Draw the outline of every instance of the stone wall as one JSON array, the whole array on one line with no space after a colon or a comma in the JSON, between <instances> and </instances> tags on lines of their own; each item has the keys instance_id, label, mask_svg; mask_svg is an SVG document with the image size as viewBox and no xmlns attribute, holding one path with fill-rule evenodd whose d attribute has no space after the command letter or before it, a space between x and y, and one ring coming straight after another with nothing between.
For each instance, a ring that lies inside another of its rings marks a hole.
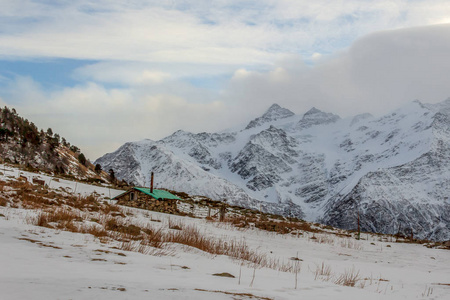
<instances>
[{"instance_id":1,"label":"stone wall","mask_svg":"<svg viewBox=\"0 0 450 300\"><path fill-rule=\"evenodd\" d=\"M177 200L171 199L161 200L157 200L150 196L145 194L138 191L131 191L134 192L134 199L130 201L130 192L127 193L116 199L118 200L117 204L122 205L144 209L160 212L172 214L178 213L177 204Z\"/></svg>"}]
</instances>

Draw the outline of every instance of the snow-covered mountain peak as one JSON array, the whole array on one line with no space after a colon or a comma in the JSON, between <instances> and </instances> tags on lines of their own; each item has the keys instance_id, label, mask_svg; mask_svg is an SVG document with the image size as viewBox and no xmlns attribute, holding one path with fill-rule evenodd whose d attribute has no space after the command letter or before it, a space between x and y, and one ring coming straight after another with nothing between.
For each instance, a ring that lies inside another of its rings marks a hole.
<instances>
[{"instance_id":1,"label":"snow-covered mountain peak","mask_svg":"<svg viewBox=\"0 0 450 300\"><path fill-rule=\"evenodd\" d=\"M260 117L250 122L245 130L216 133L191 133L179 130L170 136L155 142L148 140L127 144L96 161L105 169L113 168L117 177L142 184L148 184L150 171L154 171L163 187L189 193L205 195L215 200L228 199L231 203L248 207L258 207L261 203L256 200L266 201L267 211L276 212L290 208L282 214L289 215L294 208L297 215L304 213L305 219L324 222L349 229L354 229L355 198L363 204L361 214L365 214L364 230L393 233L406 228L413 228L416 236L443 240L450 238L450 204L444 201L450 192L448 181L450 166L450 99L437 104L423 104L419 101L411 101L391 113L375 118L369 114L363 114L343 120L337 115L312 108L302 116L274 104ZM444 224L445 229L435 230L439 224Z\"/></svg>"},{"instance_id":2,"label":"snow-covered mountain peak","mask_svg":"<svg viewBox=\"0 0 450 300\"><path fill-rule=\"evenodd\" d=\"M437 113L438 112L445 114L450 115L450 98L449 98L444 101L438 103L432 104L425 104L424 106L433 112Z\"/></svg>"},{"instance_id":3,"label":"snow-covered mountain peak","mask_svg":"<svg viewBox=\"0 0 450 300\"><path fill-rule=\"evenodd\" d=\"M323 113L322 111L314 107L311 108L311 109L304 114L304 118L305 117L316 114Z\"/></svg>"},{"instance_id":4,"label":"snow-covered mountain peak","mask_svg":"<svg viewBox=\"0 0 450 300\"><path fill-rule=\"evenodd\" d=\"M372 114L368 113L362 113L364 114L360 114L353 117L350 123L350 126L352 126L363 121L364 120L372 119L374 118Z\"/></svg>"},{"instance_id":5,"label":"snow-covered mountain peak","mask_svg":"<svg viewBox=\"0 0 450 300\"><path fill-rule=\"evenodd\" d=\"M294 113L288 109L284 108L279 105L275 103L270 106L270 107L264 114L262 117L267 118L279 119L289 117L293 115L294 115Z\"/></svg>"},{"instance_id":6,"label":"snow-covered mountain peak","mask_svg":"<svg viewBox=\"0 0 450 300\"><path fill-rule=\"evenodd\" d=\"M420 101L420 100L416 99L411 102L416 103L422 105L424 104Z\"/></svg>"},{"instance_id":7,"label":"snow-covered mountain peak","mask_svg":"<svg viewBox=\"0 0 450 300\"><path fill-rule=\"evenodd\" d=\"M286 118L296 115L293 112L288 109L282 107L275 103L260 117L253 120L249 123L245 129L248 129L263 125L264 124L269 122Z\"/></svg>"},{"instance_id":8,"label":"snow-covered mountain peak","mask_svg":"<svg viewBox=\"0 0 450 300\"><path fill-rule=\"evenodd\" d=\"M331 113L327 113L320 110L314 107L313 107L303 115L303 118L298 122L297 127L299 129L305 129L315 125L321 125L333 123L339 120L340 118L339 116Z\"/></svg>"}]
</instances>

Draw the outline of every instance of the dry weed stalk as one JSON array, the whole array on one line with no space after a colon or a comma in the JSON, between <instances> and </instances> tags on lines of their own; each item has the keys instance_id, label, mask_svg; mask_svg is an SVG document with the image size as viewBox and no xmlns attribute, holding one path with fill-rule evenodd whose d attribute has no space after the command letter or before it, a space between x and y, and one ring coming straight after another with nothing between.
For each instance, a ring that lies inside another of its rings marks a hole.
<instances>
[{"instance_id":1,"label":"dry weed stalk","mask_svg":"<svg viewBox=\"0 0 450 300\"><path fill-rule=\"evenodd\" d=\"M183 226L182 222L179 220L174 220L170 218L168 218L168 225L169 229L182 230Z\"/></svg>"},{"instance_id":2,"label":"dry weed stalk","mask_svg":"<svg viewBox=\"0 0 450 300\"><path fill-rule=\"evenodd\" d=\"M284 263L277 259L270 258L265 254L259 253L250 249L243 240L239 241L232 239L228 240L212 238L207 237L201 234L197 227L193 226L183 226L183 231L170 232L166 233L163 238L165 242L177 243L193 247L211 254L218 255L225 255L240 261L245 261L260 267L265 267L285 272L293 272L294 269L291 263Z\"/></svg>"},{"instance_id":3,"label":"dry weed stalk","mask_svg":"<svg viewBox=\"0 0 450 300\"><path fill-rule=\"evenodd\" d=\"M342 239L341 242L341 247L346 248L358 250L363 250L363 246L360 241L352 239Z\"/></svg>"},{"instance_id":4,"label":"dry weed stalk","mask_svg":"<svg viewBox=\"0 0 450 300\"><path fill-rule=\"evenodd\" d=\"M327 281L329 281L331 276L331 271L332 271L330 266L324 264L326 263L322 262L321 265L316 265L315 276L315 280L316 280L320 277L318 276L322 277L322 280Z\"/></svg>"},{"instance_id":5,"label":"dry weed stalk","mask_svg":"<svg viewBox=\"0 0 450 300\"><path fill-rule=\"evenodd\" d=\"M118 248L124 251L126 251L137 252L146 255L159 256L163 256L174 255L172 254L174 253L169 250L151 247L143 243L142 239L141 241L134 241L122 242Z\"/></svg>"},{"instance_id":6,"label":"dry weed stalk","mask_svg":"<svg viewBox=\"0 0 450 300\"><path fill-rule=\"evenodd\" d=\"M298 283L298 274L301 270L301 264L298 260L294 262L294 269L293 271L295 275L295 289L297 289Z\"/></svg>"},{"instance_id":7,"label":"dry weed stalk","mask_svg":"<svg viewBox=\"0 0 450 300\"><path fill-rule=\"evenodd\" d=\"M335 279L334 283L340 285L354 287L357 282L361 279L359 272L359 269L357 272L353 266L352 269L345 270L345 272Z\"/></svg>"},{"instance_id":8,"label":"dry weed stalk","mask_svg":"<svg viewBox=\"0 0 450 300\"><path fill-rule=\"evenodd\" d=\"M254 282L256 270L256 266L257 267L255 263L254 265L252 279L250 285L250 287L252 287Z\"/></svg>"},{"instance_id":9,"label":"dry weed stalk","mask_svg":"<svg viewBox=\"0 0 450 300\"><path fill-rule=\"evenodd\" d=\"M432 287L428 287L426 284L424 292L422 292L422 297L428 297L433 294L433 289Z\"/></svg>"}]
</instances>

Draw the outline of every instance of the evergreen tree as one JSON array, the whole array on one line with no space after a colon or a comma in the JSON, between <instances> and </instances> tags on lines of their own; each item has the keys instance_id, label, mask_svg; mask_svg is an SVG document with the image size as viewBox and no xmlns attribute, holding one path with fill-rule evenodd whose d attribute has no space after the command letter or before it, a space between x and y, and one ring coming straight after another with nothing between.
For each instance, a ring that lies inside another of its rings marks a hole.
<instances>
[{"instance_id":1,"label":"evergreen tree","mask_svg":"<svg viewBox=\"0 0 450 300\"><path fill-rule=\"evenodd\" d=\"M80 153L78 157L79 162L83 165L85 166L86 164L86 159L83 153Z\"/></svg>"},{"instance_id":2,"label":"evergreen tree","mask_svg":"<svg viewBox=\"0 0 450 300\"><path fill-rule=\"evenodd\" d=\"M53 132L51 128L48 128L47 131L47 136L52 137L53 136Z\"/></svg>"},{"instance_id":3,"label":"evergreen tree","mask_svg":"<svg viewBox=\"0 0 450 300\"><path fill-rule=\"evenodd\" d=\"M102 170L102 168L100 164L96 164L95 167L95 171L98 175Z\"/></svg>"},{"instance_id":4,"label":"evergreen tree","mask_svg":"<svg viewBox=\"0 0 450 300\"><path fill-rule=\"evenodd\" d=\"M113 183L115 182L115 174L113 169L110 169L109 172L110 182Z\"/></svg>"}]
</instances>

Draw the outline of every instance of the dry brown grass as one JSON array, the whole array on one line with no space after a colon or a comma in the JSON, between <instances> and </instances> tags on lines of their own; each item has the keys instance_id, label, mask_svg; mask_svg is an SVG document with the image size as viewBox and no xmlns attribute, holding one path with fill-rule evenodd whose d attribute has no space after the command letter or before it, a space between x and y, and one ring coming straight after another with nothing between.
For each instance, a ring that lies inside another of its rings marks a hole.
<instances>
[{"instance_id":1,"label":"dry brown grass","mask_svg":"<svg viewBox=\"0 0 450 300\"><path fill-rule=\"evenodd\" d=\"M325 281L326 281L330 280L332 271L330 266L325 264L323 261L320 265L316 265L316 269L314 273L315 277L315 281L316 280L320 278Z\"/></svg>"},{"instance_id":2,"label":"dry brown grass","mask_svg":"<svg viewBox=\"0 0 450 300\"><path fill-rule=\"evenodd\" d=\"M110 204L104 202L101 208L101 212L104 214L113 214L118 216L119 215L123 215L121 209L118 205Z\"/></svg>"},{"instance_id":3,"label":"dry brown grass","mask_svg":"<svg viewBox=\"0 0 450 300\"><path fill-rule=\"evenodd\" d=\"M56 203L43 196L30 193L23 193L21 196L22 202L22 206L26 209L39 209L47 207L52 205Z\"/></svg>"},{"instance_id":4,"label":"dry brown grass","mask_svg":"<svg viewBox=\"0 0 450 300\"><path fill-rule=\"evenodd\" d=\"M83 233L85 233L93 235L94 237L101 238L107 237L108 235L107 231L101 226L99 225L93 225L95 224L88 226L84 226L80 228L80 232Z\"/></svg>"},{"instance_id":5,"label":"dry brown grass","mask_svg":"<svg viewBox=\"0 0 450 300\"><path fill-rule=\"evenodd\" d=\"M73 223L75 221L81 221L82 219L79 212L75 212L64 208L60 208L52 212L41 212L34 218L29 219L28 222L34 225L38 226L51 228L62 229L70 231L77 232L78 230Z\"/></svg>"},{"instance_id":6,"label":"dry brown grass","mask_svg":"<svg viewBox=\"0 0 450 300\"><path fill-rule=\"evenodd\" d=\"M122 236L122 239L137 239L141 238L141 227L140 227L136 225L127 223L127 222L122 219L114 217L112 217L104 215L102 218L101 223L107 231L113 231L120 234L117 236Z\"/></svg>"},{"instance_id":7,"label":"dry brown grass","mask_svg":"<svg viewBox=\"0 0 450 300\"><path fill-rule=\"evenodd\" d=\"M179 220L174 220L170 218L168 218L168 225L169 229L179 230L183 230L182 229L183 226L181 221Z\"/></svg>"},{"instance_id":8,"label":"dry brown grass","mask_svg":"<svg viewBox=\"0 0 450 300\"><path fill-rule=\"evenodd\" d=\"M329 235L329 234L315 234L309 239L317 243L323 244L327 244L334 245L335 241L334 237Z\"/></svg>"},{"instance_id":9,"label":"dry brown grass","mask_svg":"<svg viewBox=\"0 0 450 300\"><path fill-rule=\"evenodd\" d=\"M302 231L307 232L320 232L320 230L311 227L310 223L300 220L291 221L287 220L270 219L266 216L262 214L259 218L255 215L247 216L241 216L237 215L235 216L228 217L226 221L236 227L241 228L247 228L254 227L265 231L274 232L281 234L285 234Z\"/></svg>"},{"instance_id":10,"label":"dry brown grass","mask_svg":"<svg viewBox=\"0 0 450 300\"><path fill-rule=\"evenodd\" d=\"M8 184L4 181L0 180L0 192L3 192L4 190L5 185L6 185Z\"/></svg>"},{"instance_id":11,"label":"dry brown grass","mask_svg":"<svg viewBox=\"0 0 450 300\"><path fill-rule=\"evenodd\" d=\"M359 269L357 272L353 266L352 269L345 270L345 272L337 277L334 281L335 284L346 286L354 287L359 280L361 280ZM362 288L364 287L363 285Z\"/></svg>"},{"instance_id":12,"label":"dry brown grass","mask_svg":"<svg viewBox=\"0 0 450 300\"><path fill-rule=\"evenodd\" d=\"M354 239L348 238L346 238L341 240L341 247L346 248L358 250L363 250L363 244L359 241Z\"/></svg>"},{"instance_id":13,"label":"dry brown grass","mask_svg":"<svg viewBox=\"0 0 450 300\"><path fill-rule=\"evenodd\" d=\"M205 252L216 255L225 255L240 261L245 261L253 265L260 267L265 267L285 272L295 272L294 263L290 262L285 263L279 259L270 258L265 254L252 250L248 246L243 240L223 239L211 238L201 234L199 230L194 226L184 226L182 231L169 232L163 237L166 242L176 243L185 245L196 248Z\"/></svg>"},{"instance_id":14,"label":"dry brown grass","mask_svg":"<svg viewBox=\"0 0 450 300\"><path fill-rule=\"evenodd\" d=\"M197 227L185 225L178 219L169 219L167 224L162 223L164 228L154 228L147 223L139 224L133 223L132 219L125 216L121 208L115 205L110 205L106 202L100 202L96 196L80 197L71 196L63 191L50 191L40 187L34 187L28 183L16 182L13 189L17 192L16 202L10 204L40 211L37 216L30 218L30 223L35 225L81 233L90 234L101 241L113 245L118 245L118 249L137 252L148 255L170 255L175 254L173 244L180 244L195 248L214 255L226 255L236 260L241 265L245 263L255 269L263 267L295 274L295 287L297 283L297 275L301 269L299 261L285 261L249 248L245 241L222 237L222 238L213 237L201 232ZM312 232L319 237L314 241L320 243L329 243L332 239L323 234L308 223L301 221L293 221L279 220L251 216L232 218L221 224L245 228L254 226L263 230L283 234L303 231ZM347 271L334 279L334 283L343 285L355 286L359 279L359 272ZM317 267L315 273L316 279L328 280L332 278L330 267L323 263ZM332 243L340 243L342 247L356 248L351 242L334 239ZM92 221L97 223L86 223L81 221ZM153 219L149 221L161 221Z\"/></svg>"},{"instance_id":15,"label":"dry brown grass","mask_svg":"<svg viewBox=\"0 0 450 300\"><path fill-rule=\"evenodd\" d=\"M316 265L316 269L314 272L315 280L319 279L323 281L328 281L332 280L332 282L338 285L354 287L360 282L358 286L360 288L364 288L366 283L367 277L363 281L360 275L360 270L355 270L354 266L350 269L345 270L343 274L337 275L333 275L331 267L322 262L320 265ZM372 282L372 280L369 281Z\"/></svg>"},{"instance_id":16,"label":"dry brown grass","mask_svg":"<svg viewBox=\"0 0 450 300\"><path fill-rule=\"evenodd\" d=\"M336 235L332 233L320 233L316 234L316 233L311 237L308 239L312 241L321 244L327 244L337 246L344 248L359 250L363 250L363 244L359 241L354 239L339 235Z\"/></svg>"},{"instance_id":17,"label":"dry brown grass","mask_svg":"<svg viewBox=\"0 0 450 300\"><path fill-rule=\"evenodd\" d=\"M10 202L5 198L0 196L0 206L7 206L8 202Z\"/></svg>"},{"instance_id":18,"label":"dry brown grass","mask_svg":"<svg viewBox=\"0 0 450 300\"><path fill-rule=\"evenodd\" d=\"M161 229L155 229L148 225L144 228L143 229L144 234L145 232L143 239L143 244L156 248L163 248L164 242L163 237L164 237L163 233Z\"/></svg>"},{"instance_id":19,"label":"dry brown grass","mask_svg":"<svg viewBox=\"0 0 450 300\"><path fill-rule=\"evenodd\" d=\"M273 298L258 296L248 293L240 293L224 291L214 290L210 290L200 289L196 288L195 290L197 291L213 293L218 293L232 296L232 299L247 299L266 300L273 300Z\"/></svg>"},{"instance_id":20,"label":"dry brown grass","mask_svg":"<svg viewBox=\"0 0 450 300\"><path fill-rule=\"evenodd\" d=\"M145 244L143 240L139 240L141 241L132 241L122 242L118 248L119 249L125 251L137 252L146 255L159 256L163 256L174 255L173 251L167 250L168 249L155 248Z\"/></svg>"},{"instance_id":21,"label":"dry brown grass","mask_svg":"<svg viewBox=\"0 0 450 300\"><path fill-rule=\"evenodd\" d=\"M295 268L292 262L285 263L279 259L271 258L266 255L250 249L244 241L229 239L209 237L203 234L194 226L187 226L177 219L169 219L167 226L171 229L178 229L165 232L161 228L155 229L148 224L140 225L131 223L129 219L125 217L119 207L99 202L94 196L84 197L76 197L65 194L61 194L41 188L33 190L24 183L20 182L16 184L20 201L24 208L40 210L38 215L29 219L29 223L39 226L93 235L103 241L112 243L116 241L120 242L120 249L155 255L166 255L171 252L170 247L166 247L167 243L174 243L186 245L214 255L226 255L241 262L245 261L254 266L271 268L285 272L294 272ZM82 220L98 222L98 224L84 224Z\"/></svg>"}]
</instances>

